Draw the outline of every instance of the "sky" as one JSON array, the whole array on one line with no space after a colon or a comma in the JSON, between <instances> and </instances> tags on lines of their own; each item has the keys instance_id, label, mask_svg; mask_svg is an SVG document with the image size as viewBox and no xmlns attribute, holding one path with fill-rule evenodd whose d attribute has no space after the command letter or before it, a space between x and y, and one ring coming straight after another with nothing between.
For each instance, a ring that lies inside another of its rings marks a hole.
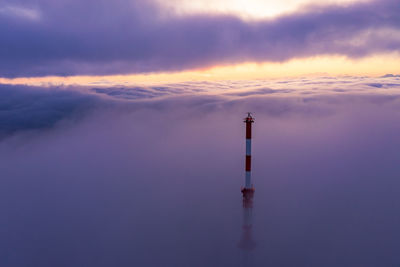
<instances>
[{"instance_id":1,"label":"sky","mask_svg":"<svg viewBox=\"0 0 400 267\"><path fill-rule=\"evenodd\" d=\"M98 81L105 77L114 80L176 81L199 80L206 76L215 80L234 79L275 78L309 76L320 74L336 76L341 75L371 76L375 77L398 72L399 67L400 27L398 18L399 6L397 0L363 1L340 0L324 1L296 0L276 1L226 1L222 0L170 1L121 0L115 1L73 1L19 0L15 1L1 1L0 6L0 34L1 38L0 57L0 75L2 83L27 83L26 78L34 78L38 81L58 83L64 82L66 77L84 83L89 79Z\"/></svg>"},{"instance_id":2,"label":"sky","mask_svg":"<svg viewBox=\"0 0 400 267\"><path fill-rule=\"evenodd\" d=\"M2 0L0 7L0 267L39 266L43 267L116 266L300 266L364 266L399 266L400 229L399 164L400 134L400 0L332 0L328 1L298 0L267 1L255 0L168 0ZM252 182L256 190L252 210L244 209L241 194L245 173L245 127L243 120L248 111L253 113ZM242 236L250 232L256 246L248 252L239 246Z\"/></svg>"}]
</instances>

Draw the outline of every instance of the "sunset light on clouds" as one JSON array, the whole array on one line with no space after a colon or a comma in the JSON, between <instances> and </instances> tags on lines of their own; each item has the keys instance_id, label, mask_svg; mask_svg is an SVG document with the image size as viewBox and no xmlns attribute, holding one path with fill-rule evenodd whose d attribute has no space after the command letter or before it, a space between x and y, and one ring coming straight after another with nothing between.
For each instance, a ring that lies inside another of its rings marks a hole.
<instances>
[{"instance_id":1,"label":"sunset light on clouds","mask_svg":"<svg viewBox=\"0 0 400 267\"><path fill-rule=\"evenodd\" d=\"M376 75L398 71L400 32L398 21L399 5L395 0L375 1L280 1L276 2L259 0L247 1L187 1L178 0L165 2L161 1L152 2L139 0L134 1L120 0L112 2L106 1L84 1L52 2L41 0L34 4L29 1L5 2L0 3L0 31L2 38L0 76L4 78L125 75L172 73L171 79L181 76L187 80L189 71L194 78L203 74L221 75L220 79L229 78L228 71L233 70L232 77L259 77L264 78L303 75L312 75L317 72L333 75ZM378 61L387 62L386 66L377 66ZM250 65L252 74L244 67ZM237 74L238 67L244 71ZM310 67L305 69L304 64Z\"/></svg>"},{"instance_id":2,"label":"sunset light on clouds","mask_svg":"<svg viewBox=\"0 0 400 267\"><path fill-rule=\"evenodd\" d=\"M211 80L236 80L259 79L274 79L300 77L341 76L363 76L378 77L390 73L397 73L396 70L400 69L400 57L397 53L394 53L358 59L348 59L342 56L308 58L291 60L283 63L245 63L236 65L218 66L208 68L174 72L154 72L142 74L109 75L103 76L74 76L62 77L58 76L40 77L8 78L0 78L0 83L11 84L50 85L82 85L101 84L108 85L112 84L119 85L123 84L127 85L138 84L159 84L175 82Z\"/></svg>"},{"instance_id":3,"label":"sunset light on clouds","mask_svg":"<svg viewBox=\"0 0 400 267\"><path fill-rule=\"evenodd\" d=\"M272 18L286 13L301 12L313 5L323 6L326 5L347 5L355 3L365 2L370 0L326 0L322 1L310 0L287 0L275 1L253 0L204 0L195 0L191 1L179 0L173 0L167 1L157 0L159 5L169 8L175 12L182 15L187 14L205 13L226 14L236 15L246 19L259 19Z\"/></svg>"}]
</instances>

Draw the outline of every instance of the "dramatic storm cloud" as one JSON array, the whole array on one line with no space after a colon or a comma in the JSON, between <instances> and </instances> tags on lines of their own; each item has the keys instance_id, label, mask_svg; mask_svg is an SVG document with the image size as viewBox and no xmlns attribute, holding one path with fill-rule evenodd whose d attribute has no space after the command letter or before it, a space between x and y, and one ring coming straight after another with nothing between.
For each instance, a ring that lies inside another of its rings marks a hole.
<instances>
[{"instance_id":1,"label":"dramatic storm cloud","mask_svg":"<svg viewBox=\"0 0 400 267\"><path fill-rule=\"evenodd\" d=\"M122 0L112 1L87 0L53 1L43 0L33 1L20 0L0 2L0 76L7 77L56 75L137 73L146 72L191 69L201 67L250 61L284 61L290 59L321 55L344 55L350 57L361 57L377 53L400 51L400 5L398 0L385 0L357 3L347 6L308 7L298 12L266 20L246 21L232 15L211 15L203 14L178 16L148 1L137 0L133 1Z\"/></svg>"}]
</instances>

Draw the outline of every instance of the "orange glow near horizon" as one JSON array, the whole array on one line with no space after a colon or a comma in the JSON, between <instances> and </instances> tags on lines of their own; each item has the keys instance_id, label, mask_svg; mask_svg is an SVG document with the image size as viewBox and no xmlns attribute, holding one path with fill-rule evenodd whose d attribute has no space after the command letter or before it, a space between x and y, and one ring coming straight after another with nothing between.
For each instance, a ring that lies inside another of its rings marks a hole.
<instances>
[{"instance_id":1,"label":"orange glow near horizon","mask_svg":"<svg viewBox=\"0 0 400 267\"><path fill-rule=\"evenodd\" d=\"M4 78L0 78L0 83L7 84L20 84L42 86L64 85L68 86L72 85L91 86L112 86L116 85L127 86L137 84L160 84L190 81L244 80L257 79L278 79L299 77L322 76L365 76L376 77L390 73L399 74L400 66L400 55L396 53L384 55L374 56L357 60L352 60L336 56L301 59L292 60L284 63L248 63L226 66L217 66L206 69L167 73L134 74L128 75L93 76L45 77L19 78L12 79Z\"/></svg>"}]
</instances>

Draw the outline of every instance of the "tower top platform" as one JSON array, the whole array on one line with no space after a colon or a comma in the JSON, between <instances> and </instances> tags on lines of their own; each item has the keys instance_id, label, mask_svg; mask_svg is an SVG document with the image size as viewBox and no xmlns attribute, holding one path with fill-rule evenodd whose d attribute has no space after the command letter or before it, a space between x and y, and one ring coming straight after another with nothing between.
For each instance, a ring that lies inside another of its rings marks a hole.
<instances>
[{"instance_id":1,"label":"tower top platform","mask_svg":"<svg viewBox=\"0 0 400 267\"><path fill-rule=\"evenodd\" d=\"M252 113L250 112L247 113L248 115L244 120L245 123L254 123L254 118L252 117Z\"/></svg>"}]
</instances>

